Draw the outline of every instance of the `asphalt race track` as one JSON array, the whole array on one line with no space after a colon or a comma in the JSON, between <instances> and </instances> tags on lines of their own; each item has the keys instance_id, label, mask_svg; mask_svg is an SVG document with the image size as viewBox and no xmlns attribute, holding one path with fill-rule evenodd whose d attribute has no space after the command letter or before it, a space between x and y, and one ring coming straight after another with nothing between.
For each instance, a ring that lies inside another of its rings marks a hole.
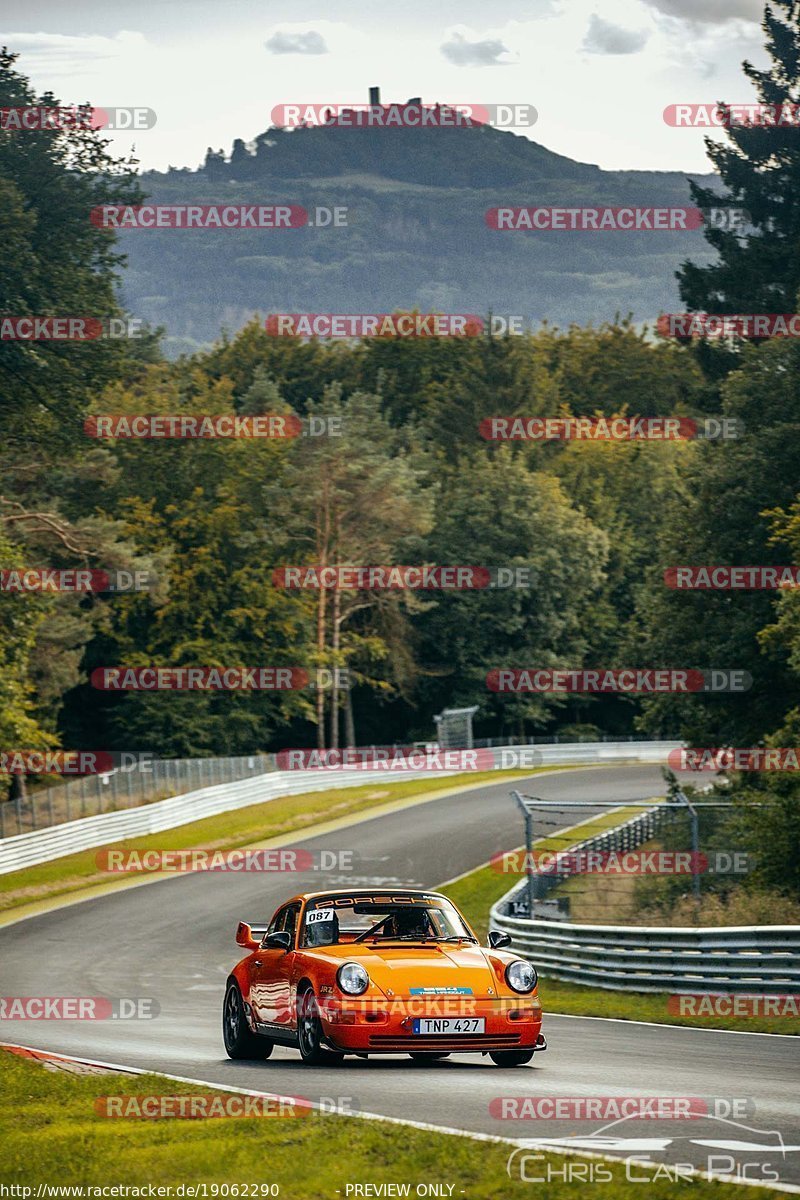
<instances>
[{"instance_id":1,"label":"asphalt race track","mask_svg":"<svg viewBox=\"0 0 800 1200\"><path fill-rule=\"evenodd\" d=\"M94 996L155 997L161 1012L153 1021L0 1021L0 1040L233 1086L309 1097L334 1097L357 1110L516 1139L539 1138L589 1150L707 1167L760 1179L800 1183L800 1038L774 1037L546 1015L544 1027L550 1048L525 1068L498 1069L486 1057L455 1056L434 1065L420 1066L404 1056L345 1061L341 1067L304 1068L296 1051L279 1049L264 1063L235 1063L225 1058L220 1031L220 1011L226 975L241 953L233 940L238 919L265 923L278 904L296 891L363 883L435 886L522 842L520 820L506 782L435 800L301 841L306 849L354 850L356 870L349 874L189 874L103 896L0 928L0 990L4 996ZM718 1119L597 1121L559 1120L502 1120L490 1115L489 1102L496 1097L573 1097L626 1095L748 1100L749 1115L735 1124ZM535 791L544 798L629 801L661 794L664 786L657 766L585 768L536 778ZM564 810L562 826L570 826L590 813ZM547 981L540 988L547 1015Z\"/></svg>"}]
</instances>

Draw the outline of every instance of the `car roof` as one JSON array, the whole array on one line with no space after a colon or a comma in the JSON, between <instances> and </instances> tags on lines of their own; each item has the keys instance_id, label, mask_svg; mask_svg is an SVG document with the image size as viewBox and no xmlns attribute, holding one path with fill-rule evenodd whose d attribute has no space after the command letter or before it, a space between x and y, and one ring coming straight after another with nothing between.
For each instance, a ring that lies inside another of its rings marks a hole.
<instances>
[{"instance_id":1,"label":"car roof","mask_svg":"<svg viewBox=\"0 0 800 1200\"><path fill-rule=\"evenodd\" d=\"M449 899L441 893L423 888L358 886L350 888L327 889L318 891L302 893L292 897L283 903L290 903L296 901L306 901L323 897L345 896L363 894L369 896L388 896L422 895L445 899Z\"/></svg>"}]
</instances>

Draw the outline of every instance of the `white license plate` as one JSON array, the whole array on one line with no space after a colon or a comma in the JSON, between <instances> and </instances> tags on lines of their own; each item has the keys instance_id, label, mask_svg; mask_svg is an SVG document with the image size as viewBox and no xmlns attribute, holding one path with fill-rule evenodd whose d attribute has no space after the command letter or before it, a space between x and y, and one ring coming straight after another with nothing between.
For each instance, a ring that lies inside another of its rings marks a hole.
<instances>
[{"instance_id":1,"label":"white license plate","mask_svg":"<svg viewBox=\"0 0 800 1200\"><path fill-rule=\"evenodd\" d=\"M412 1030L414 1034L435 1035L481 1034L485 1033L485 1018L417 1018L413 1020Z\"/></svg>"}]
</instances>

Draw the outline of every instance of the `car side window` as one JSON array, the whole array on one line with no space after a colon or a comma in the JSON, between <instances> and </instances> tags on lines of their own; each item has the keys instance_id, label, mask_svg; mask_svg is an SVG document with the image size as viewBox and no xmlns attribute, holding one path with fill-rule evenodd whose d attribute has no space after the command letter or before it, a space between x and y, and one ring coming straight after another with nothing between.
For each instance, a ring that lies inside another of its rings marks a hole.
<instances>
[{"instance_id":1,"label":"car side window","mask_svg":"<svg viewBox=\"0 0 800 1200\"><path fill-rule=\"evenodd\" d=\"M267 929L267 935L275 932L283 927L282 921L283 923L287 909L285 905L275 913Z\"/></svg>"},{"instance_id":2,"label":"car side window","mask_svg":"<svg viewBox=\"0 0 800 1200\"><path fill-rule=\"evenodd\" d=\"M279 928L290 933L292 940L292 947L294 947L296 934L297 922L300 909L300 904L294 904L285 907L283 911L284 916Z\"/></svg>"}]
</instances>

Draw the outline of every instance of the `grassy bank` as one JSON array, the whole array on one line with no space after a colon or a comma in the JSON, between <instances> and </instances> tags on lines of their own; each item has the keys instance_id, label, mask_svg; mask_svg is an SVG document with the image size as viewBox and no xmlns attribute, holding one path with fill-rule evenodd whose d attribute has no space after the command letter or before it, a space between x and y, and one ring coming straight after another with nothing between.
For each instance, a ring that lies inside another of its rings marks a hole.
<instances>
[{"instance_id":1,"label":"grassy bank","mask_svg":"<svg viewBox=\"0 0 800 1200\"><path fill-rule=\"evenodd\" d=\"M495 1197L531 1199L531 1183L508 1177L506 1165L513 1147L390 1124L315 1113L298 1120L287 1117L195 1120L107 1118L97 1114L94 1103L103 1096L208 1094L211 1089L194 1087L157 1076L77 1075L51 1071L0 1049L0 1182L26 1186L169 1186L205 1184L239 1185L230 1195L261 1197L267 1193L252 1189L275 1183L283 1200L332 1200L345 1195L347 1184L409 1184L412 1196L418 1183L452 1185L451 1196L482 1200ZM691 1185L696 1200L736 1195L737 1200L762 1200L780 1193L699 1180ZM562 1170L546 1189L549 1200L574 1200L576 1183L563 1179L564 1157L548 1154L535 1164L537 1174ZM602 1187L605 1200L637 1200L641 1185L626 1181L624 1163L604 1164L614 1177ZM649 1183L649 1200L672 1200L677 1184L663 1176ZM443 1122L456 1115L442 1112Z\"/></svg>"}]
</instances>

